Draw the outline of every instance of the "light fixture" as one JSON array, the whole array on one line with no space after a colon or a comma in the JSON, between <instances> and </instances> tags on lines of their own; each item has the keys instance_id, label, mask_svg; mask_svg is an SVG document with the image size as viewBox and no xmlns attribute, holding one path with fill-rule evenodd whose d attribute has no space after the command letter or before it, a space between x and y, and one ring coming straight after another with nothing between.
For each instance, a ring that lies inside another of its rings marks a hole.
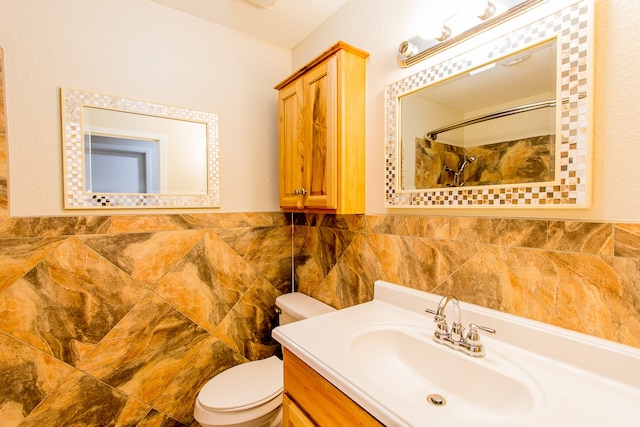
<instances>
[{"instance_id":1,"label":"light fixture","mask_svg":"<svg viewBox=\"0 0 640 427\"><path fill-rule=\"evenodd\" d=\"M528 10L538 4L547 0L457 0L457 8L448 12L452 13L444 20L427 22L423 25L423 31L418 35L401 43L398 49L398 62L400 66L405 67L411 66L448 47L465 40L475 35ZM440 0L447 3L451 0Z\"/></svg>"}]
</instances>

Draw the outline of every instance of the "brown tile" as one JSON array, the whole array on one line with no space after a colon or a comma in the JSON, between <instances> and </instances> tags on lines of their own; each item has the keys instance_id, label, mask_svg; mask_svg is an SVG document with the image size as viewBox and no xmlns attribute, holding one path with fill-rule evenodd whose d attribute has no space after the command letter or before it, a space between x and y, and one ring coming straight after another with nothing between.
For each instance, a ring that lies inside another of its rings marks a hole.
<instances>
[{"instance_id":1,"label":"brown tile","mask_svg":"<svg viewBox=\"0 0 640 427\"><path fill-rule=\"evenodd\" d=\"M58 246L27 274L0 293L0 329L70 364L74 365L104 337L107 333L147 291L125 274L74 238L70 238Z\"/></svg>"},{"instance_id":2,"label":"brown tile","mask_svg":"<svg viewBox=\"0 0 640 427\"><path fill-rule=\"evenodd\" d=\"M149 412L150 407L137 400L132 398L81 372L75 372L59 387L50 394L19 426L24 427L55 427L72 425L76 426L91 427L118 426L135 426Z\"/></svg>"},{"instance_id":3,"label":"brown tile","mask_svg":"<svg viewBox=\"0 0 640 427\"><path fill-rule=\"evenodd\" d=\"M549 235L546 249L562 251L580 252L589 254L608 255L613 255L612 243L613 239L613 225L609 223L603 223L572 221L551 221L549 225Z\"/></svg>"},{"instance_id":4,"label":"brown tile","mask_svg":"<svg viewBox=\"0 0 640 427\"><path fill-rule=\"evenodd\" d=\"M79 239L142 284L148 287L154 286L159 279L169 270L192 248L205 232L200 230L190 231L146 233L88 236L80 236Z\"/></svg>"},{"instance_id":5,"label":"brown tile","mask_svg":"<svg viewBox=\"0 0 640 427\"><path fill-rule=\"evenodd\" d=\"M282 293L286 292L290 289L291 275L292 239L290 227L259 227L222 229L216 230L216 234L228 245L240 255L249 264L254 268L257 273L263 276L271 283L277 286Z\"/></svg>"},{"instance_id":6,"label":"brown tile","mask_svg":"<svg viewBox=\"0 0 640 427\"><path fill-rule=\"evenodd\" d=\"M150 404L165 390L183 368L197 349L197 344L207 338L208 333L154 294L149 294L130 311L78 365L78 368L119 390L144 402Z\"/></svg>"},{"instance_id":7,"label":"brown tile","mask_svg":"<svg viewBox=\"0 0 640 427\"><path fill-rule=\"evenodd\" d=\"M277 324L277 320L275 300L281 293L265 280L258 278L218 325L213 334L234 350L250 360L262 359L273 355L278 345L271 337L271 331Z\"/></svg>"},{"instance_id":8,"label":"brown tile","mask_svg":"<svg viewBox=\"0 0 640 427\"><path fill-rule=\"evenodd\" d=\"M367 233L395 234L416 237L424 237L438 239L449 239L450 235L450 219L446 217L416 216L388 215L368 215L366 218L366 228Z\"/></svg>"},{"instance_id":9,"label":"brown tile","mask_svg":"<svg viewBox=\"0 0 640 427\"><path fill-rule=\"evenodd\" d=\"M216 337L211 336L199 343L188 363L184 364L183 368L172 382L153 403L154 407L174 418L188 425L194 425L193 412L196 396L204 385L213 377L231 367L247 361L244 357L231 349Z\"/></svg>"},{"instance_id":10,"label":"brown tile","mask_svg":"<svg viewBox=\"0 0 640 427\"><path fill-rule=\"evenodd\" d=\"M85 216L83 217L79 217L76 226L75 233L76 235L89 234L108 234L111 229L111 216Z\"/></svg>"},{"instance_id":11,"label":"brown tile","mask_svg":"<svg viewBox=\"0 0 640 427\"><path fill-rule=\"evenodd\" d=\"M319 287L315 288L309 292L311 296L339 309L370 301L373 299L373 285L376 280L390 280L389 276L384 269L383 265L378 261L374 252L370 247L366 238L358 235Z\"/></svg>"},{"instance_id":12,"label":"brown tile","mask_svg":"<svg viewBox=\"0 0 640 427\"><path fill-rule=\"evenodd\" d=\"M547 220L485 218L451 218L451 239L460 241L511 246L538 248L545 247L547 239Z\"/></svg>"},{"instance_id":13,"label":"brown tile","mask_svg":"<svg viewBox=\"0 0 640 427\"><path fill-rule=\"evenodd\" d=\"M75 233L78 217L35 217L33 218L9 218L0 224L0 238L38 237L73 236Z\"/></svg>"},{"instance_id":14,"label":"brown tile","mask_svg":"<svg viewBox=\"0 0 640 427\"><path fill-rule=\"evenodd\" d=\"M65 378L73 372L72 368L49 355L35 349L5 334L0 333L0 389L0 420L3 427L16 426L50 393L63 382Z\"/></svg>"},{"instance_id":15,"label":"brown tile","mask_svg":"<svg viewBox=\"0 0 640 427\"><path fill-rule=\"evenodd\" d=\"M640 224L615 224L614 231L615 235L614 252L614 256L633 258L640 258Z\"/></svg>"},{"instance_id":16,"label":"brown tile","mask_svg":"<svg viewBox=\"0 0 640 427\"><path fill-rule=\"evenodd\" d=\"M126 233L172 231L196 229L207 229L241 227L254 227L279 225L283 224L284 219L279 215L272 213L223 213L201 214L157 215L133 215L113 216L112 233Z\"/></svg>"},{"instance_id":17,"label":"brown tile","mask_svg":"<svg viewBox=\"0 0 640 427\"><path fill-rule=\"evenodd\" d=\"M208 232L176 265L173 269L162 278L154 289L156 293L210 332L214 331L219 322L224 318L256 278L256 274L253 268L240 257L240 255L223 242L214 232Z\"/></svg>"},{"instance_id":18,"label":"brown tile","mask_svg":"<svg viewBox=\"0 0 640 427\"><path fill-rule=\"evenodd\" d=\"M136 427L186 427L186 425L154 409L152 409L140 422L136 424Z\"/></svg>"},{"instance_id":19,"label":"brown tile","mask_svg":"<svg viewBox=\"0 0 640 427\"><path fill-rule=\"evenodd\" d=\"M10 239L0 239L0 264L2 267L0 270L0 292L8 287L46 257L59 245L63 242L63 238L54 237L48 238Z\"/></svg>"},{"instance_id":20,"label":"brown tile","mask_svg":"<svg viewBox=\"0 0 640 427\"><path fill-rule=\"evenodd\" d=\"M370 246L379 262L391 281L398 284L419 290L430 291L434 289L477 252L478 245L466 243L400 236L376 234L367 235Z\"/></svg>"}]
</instances>

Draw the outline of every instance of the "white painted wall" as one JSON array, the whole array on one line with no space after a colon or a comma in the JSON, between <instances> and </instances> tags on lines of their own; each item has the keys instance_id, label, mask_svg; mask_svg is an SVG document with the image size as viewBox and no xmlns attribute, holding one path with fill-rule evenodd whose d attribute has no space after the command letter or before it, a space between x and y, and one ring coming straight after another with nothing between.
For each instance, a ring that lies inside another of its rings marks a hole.
<instances>
[{"instance_id":1,"label":"white painted wall","mask_svg":"<svg viewBox=\"0 0 640 427\"><path fill-rule=\"evenodd\" d=\"M10 215L15 216L77 215L79 211L63 211L60 112L59 88L66 87L213 112L219 114L221 158L221 208L218 212L278 211L277 146L277 92L272 88L291 72L291 51L146 0L1 0L0 5L0 44L4 50L10 174Z\"/></svg>"},{"instance_id":2,"label":"white painted wall","mask_svg":"<svg viewBox=\"0 0 640 427\"><path fill-rule=\"evenodd\" d=\"M215 112L220 115L222 212L277 210L277 98L272 86L340 39L371 52L368 68L367 157L367 214L390 213L531 217L640 222L640 121L635 117L640 109L640 97L632 95L640 91L640 2L633 0L596 0L595 99L594 136L593 207L586 209L532 209L464 208L409 210L387 210L384 206L384 86L440 61L438 57L406 70L396 65L396 50L400 42L418 33L435 1L415 0L351 0L292 52L144 0L61 0L57 1L1 0L0 5L0 44L4 47L10 166L10 213L15 216L63 215L62 204L59 86L65 86ZM237 56L238 51L252 53Z\"/></svg>"},{"instance_id":3,"label":"white painted wall","mask_svg":"<svg viewBox=\"0 0 640 427\"><path fill-rule=\"evenodd\" d=\"M640 92L640 3L636 0L596 0L595 55L595 91L593 194L592 207L587 209L567 209L433 208L417 210L385 209L384 204L384 86L441 61L442 57L438 56L408 69L399 68L396 61L397 47L401 42L417 34L437 2L421 0L351 0L318 29L293 50L293 69L297 68L339 39L371 53L368 65L367 142L367 214L395 213L554 218L640 222L640 121L636 117L640 109L640 97L633 95Z\"/></svg>"}]
</instances>

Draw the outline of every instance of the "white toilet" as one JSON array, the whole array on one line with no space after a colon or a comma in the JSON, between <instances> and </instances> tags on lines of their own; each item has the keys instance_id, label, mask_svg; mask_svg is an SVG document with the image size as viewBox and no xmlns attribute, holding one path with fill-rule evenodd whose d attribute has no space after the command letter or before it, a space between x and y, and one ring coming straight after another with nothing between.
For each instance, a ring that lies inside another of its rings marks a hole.
<instances>
[{"instance_id":1,"label":"white toilet","mask_svg":"<svg viewBox=\"0 0 640 427\"><path fill-rule=\"evenodd\" d=\"M282 422L283 364L278 357L272 356L268 358L237 365L217 375L206 383L197 396L195 404L194 417L203 427L219 427L223 426L244 427L274 427L281 426ZM335 309L302 293L296 292L282 295L275 300L279 311L279 321L281 325L331 312Z\"/></svg>"}]
</instances>

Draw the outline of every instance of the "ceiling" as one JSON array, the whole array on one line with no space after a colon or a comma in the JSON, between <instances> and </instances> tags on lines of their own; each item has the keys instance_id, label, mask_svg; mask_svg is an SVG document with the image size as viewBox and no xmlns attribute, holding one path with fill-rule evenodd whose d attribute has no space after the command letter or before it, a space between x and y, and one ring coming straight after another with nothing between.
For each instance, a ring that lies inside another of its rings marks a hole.
<instances>
[{"instance_id":1,"label":"ceiling","mask_svg":"<svg viewBox=\"0 0 640 427\"><path fill-rule=\"evenodd\" d=\"M277 0L272 8L265 8L254 4L249 0L150 0L154 2L248 34L271 43L290 49L294 48L315 29L350 0ZM257 3L263 2L270 3L264 0L256 0Z\"/></svg>"}]
</instances>

